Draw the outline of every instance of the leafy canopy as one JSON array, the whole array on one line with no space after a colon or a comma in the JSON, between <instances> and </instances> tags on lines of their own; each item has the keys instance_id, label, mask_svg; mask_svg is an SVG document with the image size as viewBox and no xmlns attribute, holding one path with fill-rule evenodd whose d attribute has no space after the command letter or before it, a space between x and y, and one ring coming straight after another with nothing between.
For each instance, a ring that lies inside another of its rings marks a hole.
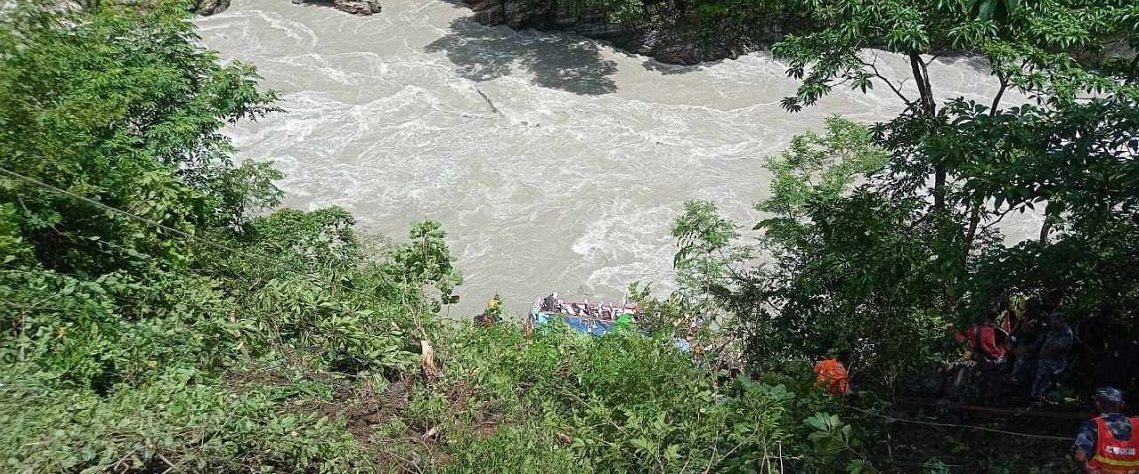
<instances>
[{"instance_id":1,"label":"leafy canopy","mask_svg":"<svg viewBox=\"0 0 1139 474\"><path fill-rule=\"evenodd\" d=\"M868 91L876 82L885 85L914 112L932 116L937 105L927 67L934 56L962 56L982 58L1003 85L993 100L994 108L1008 85L1031 97L1054 104L1069 103L1086 94L1125 93L1135 97L1136 88L1130 84L1139 72L1133 59L1119 56L1118 46L1129 43L1133 48L1139 39L1135 25L1138 6L1127 0L1090 1L1084 0L1054 0L1034 2L1015 0L806 0L803 6L814 27L789 35L772 48L777 57L788 61L787 75L803 81L795 96L784 99L783 106L792 111L814 104L837 86L848 85L855 90ZM879 56L873 50L904 55L911 68L905 75L891 75L878 67ZM904 86L908 74L914 86Z\"/></svg>"},{"instance_id":2,"label":"leafy canopy","mask_svg":"<svg viewBox=\"0 0 1139 474\"><path fill-rule=\"evenodd\" d=\"M183 9L174 2L162 2L143 10L108 5L87 14L68 14L37 7L17 8L0 18L0 117L0 167L71 193L191 234L201 229L240 226L259 208L276 204L280 194L271 182L281 175L267 164L250 162L234 167L229 140L218 132L225 125L244 118L256 118L272 111L273 94L258 90L254 69L237 61L221 66L215 54L201 48ZM91 205L62 194L42 192L39 186L6 174L0 178L0 201L17 203L19 225L43 262L52 268L100 273L129 266L131 250L161 256L163 264L183 264L191 253L185 244L157 228L116 212L92 212Z\"/></svg>"}]
</instances>

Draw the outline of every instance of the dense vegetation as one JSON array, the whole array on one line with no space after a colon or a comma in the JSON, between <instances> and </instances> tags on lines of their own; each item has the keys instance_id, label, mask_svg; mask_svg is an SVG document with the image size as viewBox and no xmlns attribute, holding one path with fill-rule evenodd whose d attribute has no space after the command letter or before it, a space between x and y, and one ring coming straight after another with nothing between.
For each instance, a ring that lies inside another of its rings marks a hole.
<instances>
[{"instance_id":1,"label":"dense vegetation","mask_svg":"<svg viewBox=\"0 0 1139 474\"><path fill-rule=\"evenodd\" d=\"M812 390L790 391L799 380L727 381L695 365L668 340L632 333L590 340L555 325L529 335L513 325L495 328L450 327L431 318L460 282L438 223L414 223L406 243L393 244L358 234L350 214L335 208L306 212L274 208L282 194L272 184L281 175L268 163L234 163L223 125L273 112L273 95L258 89L254 69L238 62L223 65L214 54L201 48L181 6L159 3L142 10L106 5L81 12L57 12L25 4L5 14L0 45L0 241L4 256L0 273L0 354L0 460L3 472L505 472L641 471L646 472L770 471L782 466L829 470L831 465L860 467L854 431L827 411L838 407Z\"/></svg>"},{"instance_id":2,"label":"dense vegetation","mask_svg":"<svg viewBox=\"0 0 1139 474\"><path fill-rule=\"evenodd\" d=\"M802 85L786 108L808 107L836 86L889 87L904 102L904 114L870 128L834 117L823 131L798 137L768 164L775 175L770 198L756 205L764 214L758 247L740 246L737 226L717 215L713 203L691 202L674 226L680 291L660 300L642 287L635 292L647 311L639 331L586 339L556 325L533 331L506 324L488 328L451 325L432 318L461 281L437 222L414 223L404 244L358 233L351 215L335 208L306 212L277 208L281 196L271 162L235 162L222 126L274 112L273 94L259 89L254 68L202 50L180 4L155 3L144 8L97 5L82 12L62 12L22 3L0 18L0 426L0 461L5 472L873 472L867 441L881 428L811 387L804 361L842 347L858 352L864 386L886 392L906 376L952 353L945 345L944 322L973 320L1002 294L1060 294L1074 319L1109 301L1128 308L1139 302L1139 113L1136 77L1139 7L1122 2L846 1L789 3L808 22L776 47ZM984 103L938 99L927 70L934 53L982 56L992 66L1000 91ZM1009 245L999 233L1002 218L1039 207L1045 219L1039 236ZM672 338L696 315L707 315L698 337L714 349L694 356L675 349ZM913 66L909 79L879 74L869 47L896 52ZM1028 98L1002 108L1007 91Z\"/></svg>"},{"instance_id":3,"label":"dense vegetation","mask_svg":"<svg viewBox=\"0 0 1139 474\"><path fill-rule=\"evenodd\" d=\"M898 117L866 128L838 119L829 120L826 132L797 137L788 150L768 163L775 175L771 197L756 206L765 216L755 227L761 236L758 248L738 248L729 242L736 228L715 215L711 203L693 203L678 223L682 254L691 250L711 261L706 291L725 312L733 315L753 365L770 365L843 347L856 351L866 372L887 388L919 367L946 357L944 323L973 323L1009 296L1057 296L1073 322L1104 307L1134 308L1139 299L1139 244L1139 121L1139 55L1139 5L1133 2L895 1L804 2L817 28L785 37L773 51L788 62L787 74L802 81L796 95L783 101L791 112L811 105L837 87L887 88L905 108ZM982 101L940 97L927 67L942 56L969 58L988 66L999 88ZM1026 214L1044 217L1038 235L1006 237L1001 230L1006 218ZM913 67L893 77L877 66L891 53ZM758 252L771 263L760 265L747 256Z\"/></svg>"}]
</instances>

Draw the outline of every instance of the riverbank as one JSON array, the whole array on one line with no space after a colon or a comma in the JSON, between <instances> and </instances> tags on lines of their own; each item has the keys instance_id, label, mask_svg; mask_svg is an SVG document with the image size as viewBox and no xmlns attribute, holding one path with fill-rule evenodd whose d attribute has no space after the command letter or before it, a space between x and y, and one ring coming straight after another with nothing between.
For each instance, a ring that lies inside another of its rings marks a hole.
<instances>
[{"instance_id":1,"label":"riverbank","mask_svg":"<svg viewBox=\"0 0 1139 474\"><path fill-rule=\"evenodd\" d=\"M661 2L643 6L643 10L632 19L621 22L614 20L611 15L599 9L587 9L555 0L463 0L474 12L476 21L487 26L505 25L517 30L560 31L574 33L590 39L608 42L618 49L652 58L664 64L694 65L702 62L736 58L769 45L780 37L787 15L781 11L769 11L754 7L756 11L734 11L731 21L727 15L709 18L700 17L699 13L676 1ZM710 30L716 30L716 35L705 34Z\"/></svg>"}]
</instances>

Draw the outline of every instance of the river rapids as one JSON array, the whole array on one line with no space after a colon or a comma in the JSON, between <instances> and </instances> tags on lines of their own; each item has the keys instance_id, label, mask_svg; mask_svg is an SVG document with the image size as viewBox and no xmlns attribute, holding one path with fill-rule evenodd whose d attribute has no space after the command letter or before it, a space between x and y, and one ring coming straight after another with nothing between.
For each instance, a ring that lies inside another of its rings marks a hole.
<instances>
[{"instance_id":1,"label":"river rapids","mask_svg":"<svg viewBox=\"0 0 1139 474\"><path fill-rule=\"evenodd\" d=\"M687 199L708 199L747 229L761 217L751 207L769 191L765 157L779 153L794 135L819 126L831 113L866 122L888 119L900 112L903 103L883 85L865 94L841 89L800 114L783 111L778 101L793 92L797 82L784 76L784 65L762 52L697 66L669 66L576 36L478 25L461 3L439 0L387 0L382 13L369 17L352 16L328 7L293 4L284 0L237 0L227 12L196 20L205 45L220 52L223 58L256 64L267 88L278 89L285 112L229 128L241 159L271 160L288 176L279 184L288 193L284 204L306 210L336 204L354 213L365 230L401 240L414 220L433 219L442 222L465 280L458 305L448 310L454 317L474 315L492 294L500 292L513 312L524 312L534 298L556 289L565 297L620 299L629 282L640 281L670 288L675 245L668 229ZM986 68L971 62L937 60L931 66L934 90L941 96L985 99L998 87ZM878 60L882 73L905 78L909 64L883 54Z\"/></svg>"}]
</instances>

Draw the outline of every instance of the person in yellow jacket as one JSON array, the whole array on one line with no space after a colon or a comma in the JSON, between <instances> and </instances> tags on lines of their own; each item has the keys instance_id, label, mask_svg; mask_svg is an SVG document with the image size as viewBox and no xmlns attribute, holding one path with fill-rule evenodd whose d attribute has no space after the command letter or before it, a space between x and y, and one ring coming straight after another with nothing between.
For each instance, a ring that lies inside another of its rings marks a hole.
<instances>
[{"instance_id":1,"label":"person in yellow jacket","mask_svg":"<svg viewBox=\"0 0 1139 474\"><path fill-rule=\"evenodd\" d=\"M495 324L501 321L503 316L502 301L500 295L496 294L488 302L485 313L492 324Z\"/></svg>"},{"instance_id":2,"label":"person in yellow jacket","mask_svg":"<svg viewBox=\"0 0 1139 474\"><path fill-rule=\"evenodd\" d=\"M490 300L489 300L485 311L475 316L473 320L476 325L483 327L489 327L502 321L502 298L497 294Z\"/></svg>"}]
</instances>

